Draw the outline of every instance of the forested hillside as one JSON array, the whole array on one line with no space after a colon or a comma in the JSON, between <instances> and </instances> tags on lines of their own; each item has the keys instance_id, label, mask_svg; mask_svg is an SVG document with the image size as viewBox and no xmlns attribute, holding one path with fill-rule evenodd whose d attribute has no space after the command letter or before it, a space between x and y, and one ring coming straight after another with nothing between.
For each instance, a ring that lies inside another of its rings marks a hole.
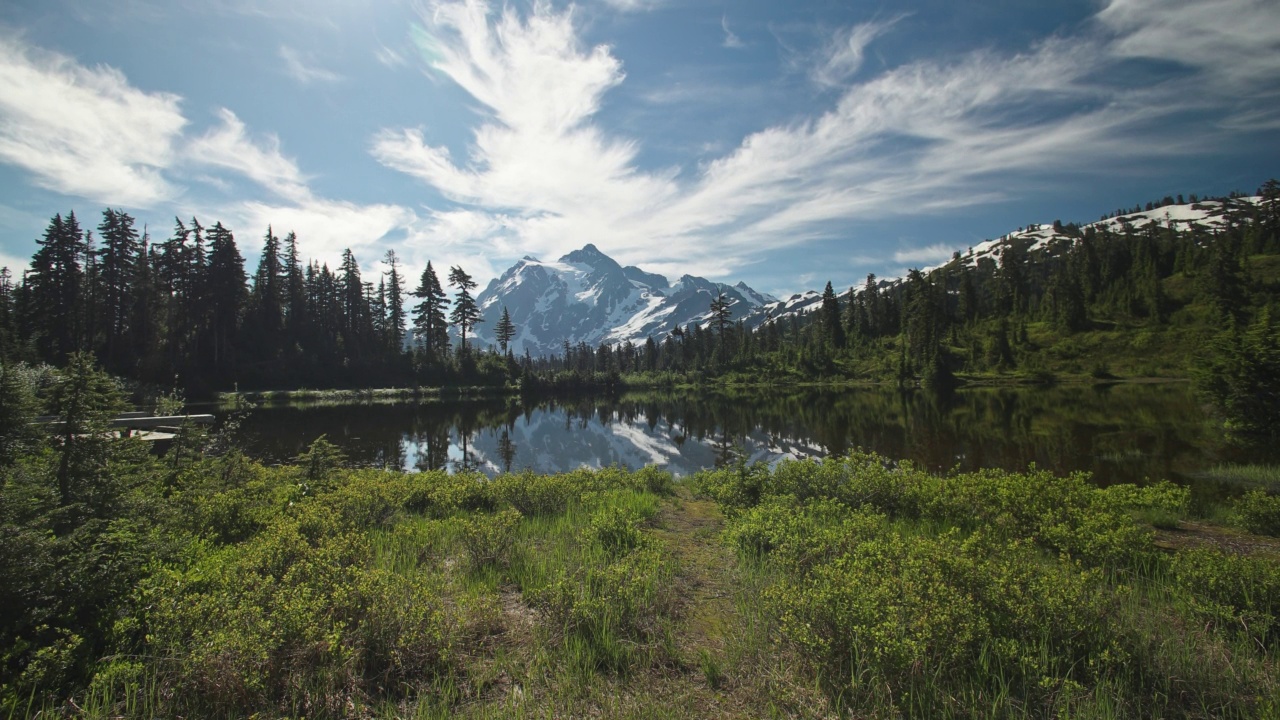
<instances>
[{"instance_id":1,"label":"forested hillside","mask_svg":"<svg viewBox=\"0 0 1280 720\"><path fill-rule=\"evenodd\" d=\"M961 378L1188 377L1198 361L1195 350L1212 344L1221 332L1243 332L1280 300L1280 183L1268 181L1254 197L1163 199L1084 225L1029 226L956 256L940 267L887 282L870 275L863 286L840 294L829 284L814 305L759 304L754 318L732 310L737 302L711 283L679 302L704 308L700 320L636 342L563 342L551 356L516 356L509 343L525 333L504 309L482 336L496 341L477 342L477 324L485 322L470 276L460 267L449 268L445 284L430 263L418 279L407 278L395 252L387 252L373 282L348 249L336 270L305 257L293 232L281 238L268 227L251 277L230 229L177 219L170 237L159 241L139 233L131 215L106 209L94 235L73 213L54 216L21 280L9 273L0 277L0 359L60 364L77 349L93 351L108 371L133 380L198 392L244 388L436 386L441 384L571 386L641 382L880 381L933 384Z\"/></svg>"}]
</instances>

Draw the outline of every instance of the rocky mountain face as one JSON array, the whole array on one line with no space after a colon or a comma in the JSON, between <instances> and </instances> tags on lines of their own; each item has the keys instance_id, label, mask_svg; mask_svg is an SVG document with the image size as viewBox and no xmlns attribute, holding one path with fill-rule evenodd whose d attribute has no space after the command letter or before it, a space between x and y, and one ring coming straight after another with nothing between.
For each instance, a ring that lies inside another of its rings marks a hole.
<instances>
[{"instance_id":1,"label":"rocky mountain face","mask_svg":"<svg viewBox=\"0 0 1280 720\"><path fill-rule=\"evenodd\" d=\"M762 317L761 309L778 301L743 284L729 285L686 274L673 283L665 277L633 266L624 267L590 244L551 263L526 256L493 281L476 297L485 319L475 330L479 346L497 344L493 333L505 306L517 331L511 350L518 355L527 351L534 356L561 352L564 343L613 344L629 341L640 344L650 337L657 339L676 328L707 321L711 301L722 292L729 302L732 320Z\"/></svg>"}]
</instances>

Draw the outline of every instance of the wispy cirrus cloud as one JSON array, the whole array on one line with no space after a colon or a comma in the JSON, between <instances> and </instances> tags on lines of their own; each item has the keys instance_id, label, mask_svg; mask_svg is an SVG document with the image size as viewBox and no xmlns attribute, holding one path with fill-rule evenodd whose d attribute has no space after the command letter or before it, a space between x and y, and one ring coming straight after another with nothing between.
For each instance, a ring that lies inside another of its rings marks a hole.
<instances>
[{"instance_id":1,"label":"wispy cirrus cloud","mask_svg":"<svg viewBox=\"0 0 1280 720\"><path fill-rule=\"evenodd\" d=\"M810 78L820 86L831 87L838 87L843 85L862 68L866 49L873 41L885 33L905 16L898 16L887 20L868 22L836 30L821 49L809 72Z\"/></svg>"},{"instance_id":2,"label":"wispy cirrus cloud","mask_svg":"<svg viewBox=\"0 0 1280 720\"><path fill-rule=\"evenodd\" d=\"M311 194L307 182L294 160L283 155L278 137L270 134L259 144L251 139L243 122L229 109L221 108L218 113L221 124L191 141L186 148L186 158L197 164L230 170L249 179L283 198L295 201L310 200Z\"/></svg>"},{"instance_id":3,"label":"wispy cirrus cloud","mask_svg":"<svg viewBox=\"0 0 1280 720\"><path fill-rule=\"evenodd\" d=\"M323 84L331 84L343 81L343 76L337 73L319 66L312 58L305 58L296 50L288 46L280 46L279 55L283 61L286 74L302 85Z\"/></svg>"},{"instance_id":4,"label":"wispy cirrus cloud","mask_svg":"<svg viewBox=\"0 0 1280 720\"><path fill-rule=\"evenodd\" d=\"M0 33L0 161L15 165L30 173L35 183L50 190L109 203L143 208L174 197L180 192L162 173L176 158L176 147L186 123L177 94L146 92L131 86L123 74L111 67L84 67L65 55L32 46L16 35Z\"/></svg>"},{"instance_id":5,"label":"wispy cirrus cloud","mask_svg":"<svg viewBox=\"0 0 1280 720\"><path fill-rule=\"evenodd\" d=\"M1217 18L1184 1L1154 13L1151 0L1116 0L1099 13L1094 24L1073 34L1050 37L1019 52L978 51L909 62L866 75L866 50L901 18L861 24L836 32L809 72L817 84L839 90L830 110L751 133L733 150L685 172L640 168L636 140L609 135L595 118L605 95L626 79L609 46L585 47L570 14L540 4L523 16L509 7L497 12L482 0L442 1L431 4L422 16L431 43L427 63L436 75L454 82L484 107L470 145L462 153L432 143L421 128L386 129L373 138L372 153L381 163L420 179L472 213L502 214L501 234L539 252L560 252L590 241L625 261L722 274L778 248L834 237L844 223L1000 201L1011 180L1042 183L1053 174L1094 167L1099 163L1209 151L1219 141L1207 125L1193 141L1160 121L1192 110L1229 119L1239 102L1205 87L1225 73L1253 93L1272 93L1280 86L1280 74L1267 74L1271 60L1256 60L1256 72L1227 69L1236 52L1218 46L1238 31L1230 10L1245 9L1251 25L1247 48L1263 53L1280 37L1280 8L1253 0L1214 0ZM1157 57L1162 41L1183 38L1199 49L1182 59L1186 72L1138 86L1107 76L1132 57ZM948 251L940 246L906 253L903 258L929 260ZM498 232L480 224L473 240L480 247Z\"/></svg>"},{"instance_id":6,"label":"wispy cirrus cloud","mask_svg":"<svg viewBox=\"0 0 1280 720\"><path fill-rule=\"evenodd\" d=\"M722 47L730 49L742 49L747 45L729 28L727 16L722 16L721 22L721 26L724 33L724 39L722 43Z\"/></svg>"}]
</instances>

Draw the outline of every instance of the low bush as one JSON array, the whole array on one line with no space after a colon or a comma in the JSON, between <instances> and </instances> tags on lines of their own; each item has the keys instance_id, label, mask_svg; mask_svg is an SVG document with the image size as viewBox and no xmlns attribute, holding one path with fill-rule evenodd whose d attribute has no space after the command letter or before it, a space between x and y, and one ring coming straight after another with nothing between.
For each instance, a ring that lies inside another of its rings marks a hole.
<instances>
[{"instance_id":1,"label":"low bush","mask_svg":"<svg viewBox=\"0 0 1280 720\"><path fill-rule=\"evenodd\" d=\"M1255 489L1246 493L1235 501L1233 510L1237 525L1249 532L1280 538L1280 495L1272 495L1261 489Z\"/></svg>"},{"instance_id":2,"label":"low bush","mask_svg":"<svg viewBox=\"0 0 1280 720\"><path fill-rule=\"evenodd\" d=\"M580 483L574 483L571 474L539 475L529 471L517 473L509 473L498 476L491 481L491 493L494 498L513 507L526 516L542 516L563 513L571 503L579 499L584 489Z\"/></svg>"}]
</instances>

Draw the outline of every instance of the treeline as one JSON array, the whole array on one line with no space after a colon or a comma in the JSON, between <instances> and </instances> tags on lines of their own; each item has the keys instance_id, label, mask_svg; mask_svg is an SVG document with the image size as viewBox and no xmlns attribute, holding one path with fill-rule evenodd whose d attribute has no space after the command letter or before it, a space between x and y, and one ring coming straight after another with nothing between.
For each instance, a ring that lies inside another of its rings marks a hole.
<instances>
[{"instance_id":1,"label":"treeline","mask_svg":"<svg viewBox=\"0 0 1280 720\"><path fill-rule=\"evenodd\" d=\"M127 213L107 208L94 236L73 213L53 217L28 268L18 280L7 268L0 275L0 360L63 364L72 352L91 350L111 373L135 380L199 392L236 387L337 387L459 383L500 384L520 368L498 356L468 352L467 333L482 317L471 293L476 284L460 266L450 269L447 279L455 294L450 299L430 262L412 292L394 250L386 253L375 282L365 278L352 251L345 250L338 268L302 259L294 232L281 238L268 227L251 283L233 232L219 222L210 227L177 219L171 237L154 242ZM452 352L450 328L458 330L460 346ZM515 329L498 328L508 339Z\"/></svg>"},{"instance_id":2,"label":"treeline","mask_svg":"<svg viewBox=\"0 0 1280 720\"><path fill-rule=\"evenodd\" d=\"M90 349L114 375L199 392L215 389L363 387L520 384L528 390L707 381L876 380L925 385L951 382L956 377L1014 373L1035 377L1062 373L1108 377L1119 362L1127 374L1187 375L1186 342L1208 341L1219 331L1271 320L1265 311L1280 299L1280 249L1280 183L1272 180L1259 189L1260 201L1222 197L1221 224L1177 229L1171 225L1053 225L1059 239L1040 249L1027 236L1012 236L994 253L954 259L929 273L913 269L902 281L884 282L870 274L863 286L838 294L829 282L815 312L772 319L755 329L733 320L725 297L709 298L709 319L642 342L566 344L551 357L515 357L509 350L517 331L506 312L494 331L500 348L478 351L467 340L482 316L471 293L477 284L459 267L446 275L452 298L429 262L413 291L394 252L387 252L375 283L365 279L350 249L336 270L314 261L303 263L294 233L279 238L268 227L255 273L249 276L230 229L177 220L171 238L152 243L128 214L106 209L96 239L72 214L53 218L22 280L0 274L0 360L63 363L70 352ZM1097 339L1109 331L1125 337L1109 346ZM1170 346L1151 345L1149 334L1158 332Z\"/></svg>"},{"instance_id":3,"label":"treeline","mask_svg":"<svg viewBox=\"0 0 1280 720\"><path fill-rule=\"evenodd\" d=\"M1138 228L1053 224L1055 232L1070 239L1033 251L1031 238L1012 236L997 253L980 257L955 255L950 263L929 272L913 270L900 282L884 282L869 274L864 285L838 294L829 282L815 312L774 319L753 330L731 321L724 297L711 300L709 320L639 344L565 346L558 356L533 364L563 384L586 383L628 373L756 382L783 379L873 379L926 384L948 382L958 374L1051 373L1054 366L1106 378L1113 356L1077 339L1089 331L1141 332L1179 329L1211 333L1269 319L1266 309L1280 303L1280 266L1267 260L1280 254L1280 183L1271 180L1259 190L1260 203L1241 199L1237 194L1225 199L1222 223L1214 229L1195 224L1185 230L1154 223ZM1155 356L1157 348L1136 346L1126 339L1126 353L1146 356L1148 365L1172 360ZM1184 347L1175 372L1187 373Z\"/></svg>"}]
</instances>

